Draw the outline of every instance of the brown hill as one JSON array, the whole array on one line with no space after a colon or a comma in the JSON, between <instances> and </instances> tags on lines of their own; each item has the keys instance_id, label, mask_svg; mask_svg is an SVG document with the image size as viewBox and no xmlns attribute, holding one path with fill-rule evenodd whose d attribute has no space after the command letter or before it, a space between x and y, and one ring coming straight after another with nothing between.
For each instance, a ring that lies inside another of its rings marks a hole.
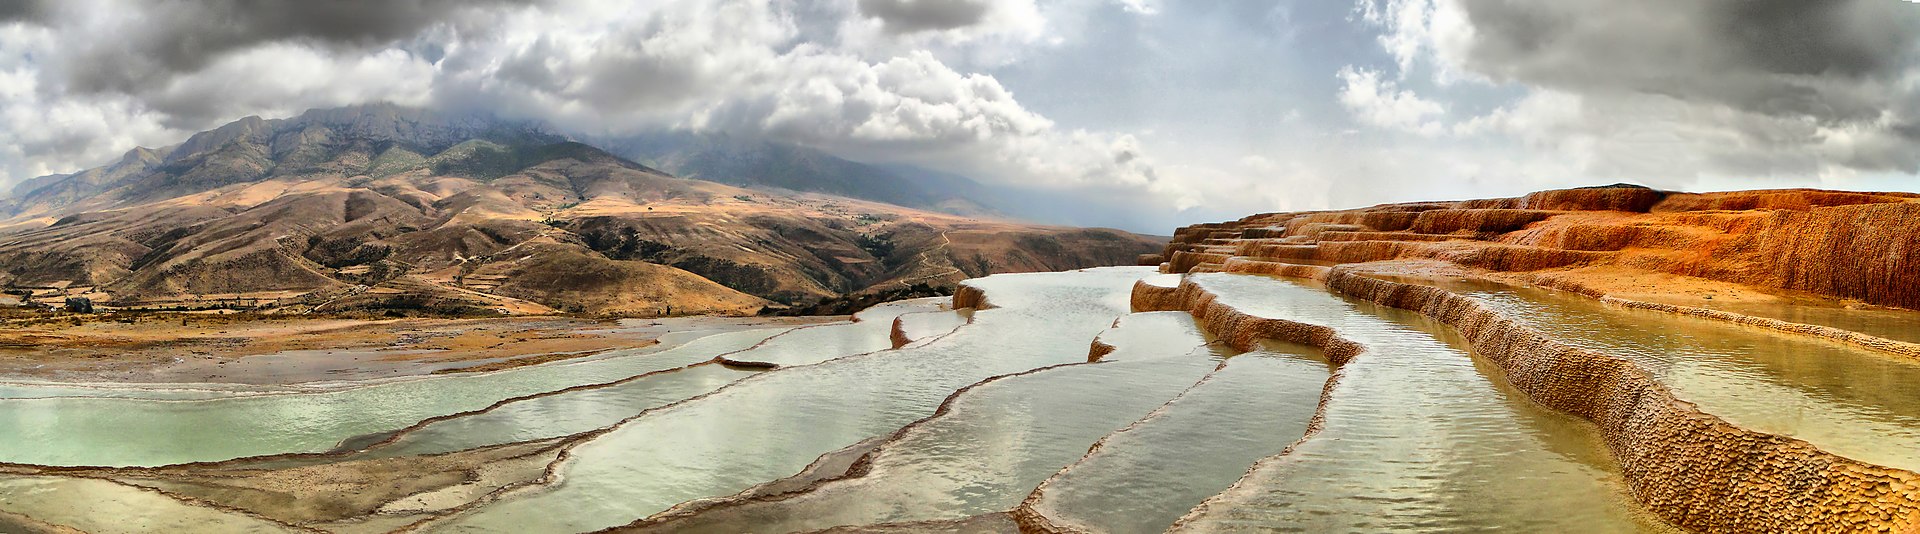
<instances>
[{"instance_id":1,"label":"brown hill","mask_svg":"<svg viewBox=\"0 0 1920 534\"><path fill-rule=\"evenodd\" d=\"M1403 260L1399 270L1429 268L1407 260L1425 260L1587 293L1672 303L1718 298L1765 300L1783 297L1825 298L1875 305L1920 309L1920 194L1864 193L1796 189L1695 194L1668 192L1623 185L1532 193L1518 198L1398 204L1342 211L1261 214L1231 222L1196 225L1180 229L1163 254L1143 257L1142 262L1164 264L1167 271L1224 270L1257 272L1286 268L1285 264L1358 263Z\"/></svg>"},{"instance_id":2,"label":"brown hill","mask_svg":"<svg viewBox=\"0 0 1920 534\"><path fill-rule=\"evenodd\" d=\"M927 283L935 286L996 272L1069 269L1123 263L1162 244L1151 238L1110 230L1047 227L940 214L830 195L764 191L678 178L527 126L383 106L316 111L292 120L244 119L161 150L137 149L112 166L27 182L0 214L0 286L50 304L75 295L122 307L261 306L283 311L422 310L439 313L560 311L631 315L752 312L768 306Z\"/></svg>"}]
</instances>

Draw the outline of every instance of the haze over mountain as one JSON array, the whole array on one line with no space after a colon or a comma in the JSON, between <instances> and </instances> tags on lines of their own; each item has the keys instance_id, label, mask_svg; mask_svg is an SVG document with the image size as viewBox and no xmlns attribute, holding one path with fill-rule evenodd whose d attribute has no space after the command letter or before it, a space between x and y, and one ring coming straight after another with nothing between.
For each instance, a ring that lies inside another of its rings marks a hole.
<instances>
[{"instance_id":1,"label":"haze over mountain","mask_svg":"<svg viewBox=\"0 0 1920 534\"><path fill-rule=\"evenodd\" d=\"M827 193L963 215L1005 215L998 207L1000 195L977 182L959 175L941 174L905 165L891 167L854 162L815 149L773 141L740 138L724 134L699 134L687 132L667 132L612 138L595 142L624 157L647 163L679 176L742 186L765 186L790 190Z\"/></svg>"},{"instance_id":2,"label":"haze over mountain","mask_svg":"<svg viewBox=\"0 0 1920 534\"><path fill-rule=\"evenodd\" d=\"M938 183L907 181L884 170L792 146L691 139L676 145L629 140L621 147L688 172L684 179L553 133L540 124L385 105L314 110L285 121L247 117L162 149L135 148L107 166L24 181L0 210L0 285L82 295L120 305L192 305L212 299L238 299L292 310L407 309L644 314L753 311L775 303L804 303L844 294L943 284L992 272L1063 269L1129 263L1160 241L1119 231L1047 227L931 211L989 214L992 210Z\"/></svg>"}]
</instances>

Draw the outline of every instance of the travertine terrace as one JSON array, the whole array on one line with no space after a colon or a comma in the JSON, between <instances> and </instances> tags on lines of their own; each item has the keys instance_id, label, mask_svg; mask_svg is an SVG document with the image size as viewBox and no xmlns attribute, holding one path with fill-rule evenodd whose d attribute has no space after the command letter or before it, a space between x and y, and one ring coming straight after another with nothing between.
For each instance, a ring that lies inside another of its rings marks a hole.
<instances>
[{"instance_id":1,"label":"travertine terrace","mask_svg":"<svg viewBox=\"0 0 1920 534\"><path fill-rule=\"evenodd\" d=\"M1538 193L1517 199L1396 205L1341 212L1267 215L1183 229L1155 265L993 276L963 282L953 296L877 304L846 321L755 324L663 335L660 345L467 373L276 384L0 383L0 506L0 531L579 532L1115 532L1500 530L1527 532L1916 532L1920 514L1920 401L1910 393L1920 376L1911 312L1897 306L1913 294L1907 196L1797 191L1693 195L1615 187ZM1846 270L1814 261L1845 255ZM225 432L180 433L213 424Z\"/></svg>"},{"instance_id":2,"label":"travertine terrace","mask_svg":"<svg viewBox=\"0 0 1920 534\"><path fill-rule=\"evenodd\" d=\"M1168 273L1233 272L1300 278L1352 299L1418 312L1457 329L1530 400L1595 423L1638 501L1676 526L1711 532L1851 531L1920 532L1920 474L1851 460L1797 439L1742 428L1681 399L1651 374L1624 357L1570 345L1462 294L1434 286L1461 278L1568 290L1619 308L1656 311L1755 327L1770 335L1808 336L1900 357L1920 355L1912 344L1839 328L1735 313L1741 303L1861 309L1920 306L1920 203L1913 195L1794 190L1695 194L1663 192L1628 185L1532 193L1519 198L1386 205L1347 211L1262 214L1236 221L1183 227L1163 255L1141 258ZM1136 283L1135 310L1189 310L1212 332L1241 346L1253 339L1276 337L1323 346L1334 360L1368 357L1334 332L1250 315L1217 303L1217 297L1191 282L1175 285ZM1207 509L1204 503L1183 525Z\"/></svg>"},{"instance_id":3,"label":"travertine terrace","mask_svg":"<svg viewBox=\"0 0 1920 534\"><path fill-rule=\"evenodd\" d=\"M1920 244L1913 222L1920 219L1920 195L1791 190L1693 194L1663 192L1631 185L1539 192L1516 198L1385 205L1346 211L1261 214L1230 222L1180 228L1163 255L1143 257L1143 263L1167 263L1166 271L1225 270L1230 259L1241 258L1237 271L1256 272L1283 267L1251 263L1261 261L1297 264L1359 263L1399 259L1429 259L1492 272L1524 274L1526 280L1593 295L1615 294L1622 283L1673 275L1754 288L1795 291L1884 306L1920 308L1920 257L1908 253Z\"/></svg>"}]
</instances>

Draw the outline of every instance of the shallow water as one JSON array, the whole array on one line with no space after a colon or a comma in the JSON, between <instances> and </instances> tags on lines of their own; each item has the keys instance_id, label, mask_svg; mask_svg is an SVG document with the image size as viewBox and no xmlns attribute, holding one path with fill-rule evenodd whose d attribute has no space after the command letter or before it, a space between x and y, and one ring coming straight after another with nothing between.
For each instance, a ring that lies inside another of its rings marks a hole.
<instances>
[{"instance_id":1,"label":"shallow water","mask_svg":"<svg viewBox=\"0 0 1920 534\"><path fill-rule=\"evenodd\" d=\"M483 413L438 421L410 432L364 456L385 457L455 451L483 446L564 436L612 425L644 411L705 394L754 374L759 370L705 365L649 376L617 386L574 391L510 403ZM856 315L859 321L796 328L772 337L756 346L725 355L729 360L772 363L784 366L803 365L891 348L889 336L893 319L906 314L919 314L938 307L937 300L921 299L877 305Z\"/></svg>"},{"instance_id":2,"label":"shallow water","mask_svg":"<svg viewBox=\"0 0 1920 534\"><path fill-rule=\"evenodd\" d=\"M912 427L875 453L867 476L822 484L808 495L712 511L662 530L727 532L800 530L841 525L949 519L1007 511L1052 476L1041 512L1104 532L1158 532L1210 496L1191 530L1632 532L1665 530L1633 503L1591 424L1536 406L1503 382L1497 369L1472 356L1454 330L1418 315L1336 296L1310 283L1249 275L1197 274L1190 277L1248 313L1332 326L1369 349L1348 364L1326 407L1325 429L1288 455L1247 469L1299 440L1330 374L1313 349L1281 345L1227 359L1182 312L1126 313L1134 281L1176 282L1147 268L1112 268L1070 273L1003 275L973 281L995 306L959 329L964 312L934 312L938 299L889 304L862 312L860 322L722 334L650 354L609 356L478 375L385 381L338 391L196 401L61 398L0 400L0 427L26 431L0 442L0 457L52 458L63 464L163 463L332 447L342 439L388 432L425 418L484 407L500 399L664 371L615 386L569 391L432 423L354 458L436 453L579 433L646 413L574 448L552 485L520 491L425 529L448 532L582 532L627 524L692 499L723 496L796 473L821 456L929 417L955 391L995 376L1059 367L993 380L955 398L949 413ZM1695 391L1758 392L1760 402L1839 411L1847 406L1897 403L1895 385L1920 383L1896 368L1857 371L1858 361L1796 358L1814 348L1749 344L1746 350L1771 353L1724 360L1649 343L1636 358ZM104 481L51 477L0 477L0 510L98 531L250 532L281 527ZM1594 337L1624 337L1603 317L1628 312L1603 307L1586 317L1578 302L1485 290L1474 295L1514 312ZM774 372L698 364L724 353L729 360L779 364ZM893 351L888 331L897 315L920 341ZM1622 323L1656 340L1685 340L1698 332L1660 333L1645 325ZM1094 336L1119 349L1098 363L1086 363ZM1851 349L1717 324L1762 339ZM1869 440L1885 439L1867 417L1857 416ZM1105 437L1103 449L1083 459L1090 445ZM1823 377L1791 382L1769 375Z\"/></svg>"},{"instance_id":3,"label":"shallow water","mask_svg":"<svg viewBox=\"0 0 1920 534\"><path fill-rule=\"evenodd\" d=\"M195 382L94 382L18 379L0 382L0 399L30 399L54 397L81 397L165 400L199 400L280 394L319 393L376 386L383 384L420 380L432 370L463 367L480 364L487 361L419 363L409 375L366 378L347 378L291 383ZM611 359L627 359L672 349L692 340L728 332L749 330L745 326L725 329L711 327L660 334L655 345L613 350L575 358L566 362L576 364ZM322 366L313 358L329 358L339 355L331 350L300 350L249 356L248 360L288 360L289 365L309 367ZM437 351L407 351L367 350L344 352L358 357L432 353ZM609 333L618 329L580 330L580 333ZM259 382L259 377L250 375L242 378ZM247 369L261 369L257 362Z\"/></svg>"},{"instance_id":4,"label":"shallow water","mask_svg":"<svg viewBox=\"0 0 1920 534\"><path fill-rule=\"evenodd\" d=\"M936 310L939 303L926 298L878 305L856 314L857 322L803 327L787 331L758 346L735 353L726 355L726 359L738 362L768 363L783 366L806 365L844 356L883 350L891 348L890 334L893 320L903 314Z\"/></svg>"},{"instance_id":5,"label":"shallow water","mask_svg":"<svg viewBox=\"0 0 1920 534\"><path fill-rule=\"evenodd\" d=\"M0 476L0 510L27 516L43 522L72 527L95 534L170 532L225 533L277 533L298 531L274 523L210 508L190 505L158 493L102 480L74 478L25 476L16 477Z\"/></svg>"},{"instance_id":6,"label":"shallow water","mask_svg":"<svg viewBox=\"0 0 1920 534\"><path fill-rule=\"evenodd\" d=\"M900 316L901 331L909 342L925 342L948 333L966 324L971 316L971 310L948 310L913 313Z\"/></svg>"},{"instance_id":7,"label":"shallow water","mask_svg":"<svg viewBox=\"0 0 1920 534\"><path fill-rule=\"evenodd\" d=\"M1043 480L1079 458L1096 440L1140 418L1213 371L1231 351L1207 344L1207 339L1186 313L1160 312L1122 316L1118 326L1100 336L1118 349L1097 363L1072 365L995 380L957 396L947 414L922 422L879 449L872 457L871 472L865 476L830 482L802 495L777 501L750 503L705 513L693 519L666 525L658 530L677 532L799 532L839 526L955 519L1013 509Z\"/></svg>"},{"instance_id":8,"label":"shallow water","mask_svg":"<svg viewBox=\"0 0 1920 534\"><path fill-rule=\"evenodd\" d=\"M29 399L59 397L83 397L167 400L182 400L205 399L292 392L293 390L285 388L262 388L241 386L237 387L219 384L177 384L166 386L146 386L123 384L98 384L46 383L14 382L0 385L0 399Z\"/></svg>"},{"instance_id":9,"label":"shallow water","mask_svg":"<svg viewBox=\"0 0 1920 534\"><path fill-rule=\"evenodd\" d=\"M953 391L992 376L1086 360L1091 339L1127 309L1130 284L1153 271L1148 268L1106 268L1078 272L1000 275L968 282L985 290L996 308L975 312L973 324L923 346L765 373L701 399L651 414L574 449L557 486L517 494L438 526L436 530L462 532L587 531L625 524L691 499L729 495L753 485L794 474L821 455L873 436L885 434L931 413Z\"/></svg>"},{"instance_id":10,"label":"shallow water","mask_svg":"<svg viewBox=\"0 0 1920 534\"><path fill-rule=\"evenodd\" d=\"M157 465L292 452L325 452L350 437L397 429L430 417L479 409L504 399L581 385L606 382L709 360L719 354L747 348L775 334L777 329L727 333L696 340L675 348L649 354L525 367L491 373L424 378L328 392L180 401L110 398L56 398L0 400L0 427L10 430L9 439L0 440L0 461L52 465Z\"/></svg>"},{"instance_id":11,"label":"shallow water","mask_svg":"<svg viewBox=\"0 0 1920 534\"><path fill-rule=\"evenodd\" d=\"M1327 403L1324 429L1282 458L1264 464L1211 502L1184 531L1478 531L1500 529L1528 532L1628 532L1664 529L1634 504L1592 425L1539 407L1500 380L1497 368L1472 357L1454 330L1413 313L1340 298L1320 289L1288 281L1248 275L1196 274L1189 278L1220 295L1222 301L1251 314L1330 326L1368 349L1347 364Z\"/></svg>"},{"instance_id":12,"label":"shallow water","mask_svg":"<svg viewBox=\"0 0 1920 534\"><path fill-rule=\"evenodd\" d=\"M1273 343L1259 350L1230 358L1226 366L1134 427L1110 436L1101 448L1053 478L1036 510L1056 521L1111 534L1161 533L1194 506L1231 485L1256 461L1278 453L1302 437L1320 401L1321 392L1331 370L1316 348Z\"/></svg>"},{"instance_id":13,"label":"shallow water","mask_svg":"<svg viewBox=\"0 0 1920 534\"><path fill-rule=\"evenodd\" d=\"M394 441L353 457L356 459L442 453L507 443L532 441L569 435L608 426L644 411L713 391L758 372L715 365L704 365L650 376L616 386L576 391L511 403L483 413L437 421L406 433Z\"/></svg>"},{"instance_id":14,"label":"shallow water","mask_svg":"<svg viewBox=\"0 0 1920 534\"><path fill-rule=\"evenodd\" d=\"M294 350L246 356L247 364L231 378L235 381L199 382L166 379L171 373L199 377L191 370L182 371L181 362L154 370L153 376L127 381L87 381L17 378L0 382L0 399L16 399L58 397L97 397L169 400L199 400L255 395L326 392L417 380L437 369L450 369L506 360L511 358L447 362L413 361L406 376L358 376L352 372L320 380L292 382L273 379L307 374L294 369L284 368L278 364L311 370L337 365L346 360L436 353L440 350L332 349ZM578 330L580 334L640 336L634 332L656 332L656 343L647 346L610 350L571 359L568 363L582 363L600 360L635 357L671 349L692 340L723 333L775 327L721 321L741 321L709 317L665 318L668 323Z\"/></svg>"},{"instance_id":15,"label":"shallow water","mask_svg":"<svg viewBox=\"0 0 1920 534\"><path fill-rule=\"evenodd\" d=\"M1786 302L1762 303L1715 303L1709 302L1693 304L1700 307L1796 323L1827 326L1897 341L1920 343L1920 312L1895 309L1852 309L1835 306Z\"/></svg>"},{"instance_id":16,"label":"shallow water","mask_svg":"<svg viewBox=\"0 0 1920 534\"><path fill-rule=\"evenodd\" d=\"M1539 289L1474 284L1466 293L1567 343L1629 359L1652 372L1680 398L1697 404L1703 410L1744 428L1803 439L1827 451L1864 462L1906 469L1920 469L1920 396L1914 389L1920 382L1920 361L1804 336L1662 312L1611 307L1588 298Z\"/></svg>"},{"instance_id":17,"label":"shallow water","mask_svg":"<svg viewBox=\"0 0 1920 534\"><path fill-rule=\"evenodd\" d=\"M1182 275L1178 274L1158 274L1141 279L1143 283L1153 286L1169 288L1178 287L1182 280Z\"/></svg>"}]
</instances>

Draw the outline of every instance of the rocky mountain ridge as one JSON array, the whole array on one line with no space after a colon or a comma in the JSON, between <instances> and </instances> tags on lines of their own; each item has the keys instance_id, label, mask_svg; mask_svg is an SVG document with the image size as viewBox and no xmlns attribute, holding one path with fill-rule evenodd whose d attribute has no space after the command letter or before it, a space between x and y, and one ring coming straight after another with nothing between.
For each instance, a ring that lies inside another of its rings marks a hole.
<instances>
[{"instance_id":1,"label":"rocky mountain ridge","mask_svg":"<svg viewBox=\"0 0 1920 534\"><path fill-rule=\"evenodd\" d=\"M523 123L378 105L314 111L286 120L242 119L159 150L135 149L114 165L22 183L0 215L0 286L44 304L77 295L116 307L260 307L282 311L421 310L436 313L547 313L555 311L625 315L739 313L857 293L923 284L938 286L994 272L1066 269L1120 263L1159 246L1153 239L1111 230L1048 227L951 215L820 193L745 188L681 178Z\"/></svg>"}]
</instances>

